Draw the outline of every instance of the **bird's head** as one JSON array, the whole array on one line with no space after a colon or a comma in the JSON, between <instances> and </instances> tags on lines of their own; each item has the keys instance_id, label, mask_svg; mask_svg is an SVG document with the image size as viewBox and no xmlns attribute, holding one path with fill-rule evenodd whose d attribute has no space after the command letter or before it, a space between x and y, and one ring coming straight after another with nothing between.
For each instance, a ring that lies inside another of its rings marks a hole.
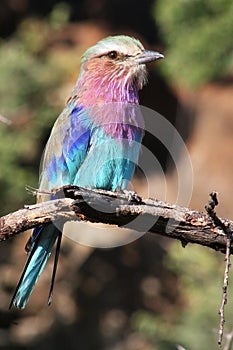
<instances>
[{"instance_id":1,"label":"bird's head","mask_svg":"<svg viewBox=\"0 0 233 350\"><path fill-rule=\"evenodd\" d=\"M83 88L89 89L93 88L97 91L98 95L103 95L109 93L114 101L118 100L118 95L124 94L124 90L140 90L146 82L147 73L145 64L164 57L162 54L154 51L145 50L142 44L134 38L128 36L120 35L118 36L110 36L100 41L95 45L89 48L83 55L81 63L81 73L80 77L84 85Z\"/></svg>"}]
</instances>

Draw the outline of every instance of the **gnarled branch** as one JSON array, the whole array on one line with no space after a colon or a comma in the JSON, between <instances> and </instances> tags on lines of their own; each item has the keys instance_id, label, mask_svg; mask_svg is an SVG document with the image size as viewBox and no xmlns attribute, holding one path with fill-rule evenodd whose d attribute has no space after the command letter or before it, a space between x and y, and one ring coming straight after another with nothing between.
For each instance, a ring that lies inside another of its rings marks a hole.
<instances>
[{"instance_id":1,"label":"gnarled branch","mask_svg":"<svg viewBox=\"0 0 233 350\"><path fill-rule=\"evenodd\" d=\"M220 227L216 226L211 217L204 213L173 205L154 199L143 199L134 194L124 194L100 190L94 190L86 189L74 186L65 186L55 191L59 198L51 201L31 205L5 216L0 219L0 240L5 240L13 236L36 226L46 224L58 220L65 220L69 221L79 219L92 222L96 222L130 228L140 232L149 232L180 240L184 246L188 243L195 243L225 252L226 248L226 236ZM222 222L231 229L233 228L233 222L226 219L221 219ZM231 246L231 254L233 250Z\"/></svg>"}]
</instances>

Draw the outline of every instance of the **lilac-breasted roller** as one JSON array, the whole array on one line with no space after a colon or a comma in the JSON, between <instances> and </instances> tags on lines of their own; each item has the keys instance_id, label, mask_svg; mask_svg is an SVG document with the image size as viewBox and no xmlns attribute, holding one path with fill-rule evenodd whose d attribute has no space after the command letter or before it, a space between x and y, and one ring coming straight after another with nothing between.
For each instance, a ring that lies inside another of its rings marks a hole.
<instances>
[{"instance_id":1,"label":"lilac-breasted roller","mask_svg":"<svg viewBox=\"0 0 233 350\"><path fill-rule=\"evenodd\" d=\"M121 35L107 37L88 49L82 57L80 75L64 110L60 115L55 123L44 152L40 177L39 189L43 191L69 184L91 188L110 190L125 190L132 177L139 154L140 146L143 135L143 121L137 107L139 103L138 92L146 82L147 73L145 64L164 57L161 53L145 50L139 41L131 37ZM50 305L61 240L61 232L52 223L46 227L35 228L30 241L28 256L23 273L18 284L10 305L14 304L18 308L24 308L36 282L44 267L57 239L57 246L53 273L48 302ZM42 195L39 200L47 200Z\"/></svg>"}]
</instances>

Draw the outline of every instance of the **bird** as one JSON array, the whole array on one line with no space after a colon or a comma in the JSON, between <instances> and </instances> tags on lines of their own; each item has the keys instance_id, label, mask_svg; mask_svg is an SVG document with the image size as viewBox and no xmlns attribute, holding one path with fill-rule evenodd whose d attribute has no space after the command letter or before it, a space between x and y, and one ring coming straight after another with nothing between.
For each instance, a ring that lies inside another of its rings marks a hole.
<instances>
[{"instance_id":1,"label":"bird","mask_svg":"<svg viewBox=\"0 0 233 350\"><path fill-rule=\"evenodd\" d=\"M86 50L81 59L80 74L63 111L57 119L53 127L44 151L39 182L39 189L42 193L62 186L71 184L92 189L101 189L113 191L125 191L133 175L138 159L142 139L144 135L143 126L143 118L138 110L139 102L139 92L147 82L147 73L146 64L164 57L160 52L145 49L141 42L135 38L125 35L117 35L104 38ZM16 288L9 307L24 308L57 240L48 304L51 305L54 284L62 236L61 230L55 224L49 224L44 227L35 227L27 245L28 255L23 272ZM38 196L38 201L42 201L54 199L53 195L48 196L42 194Z\"/></svg>"}]
</instances>

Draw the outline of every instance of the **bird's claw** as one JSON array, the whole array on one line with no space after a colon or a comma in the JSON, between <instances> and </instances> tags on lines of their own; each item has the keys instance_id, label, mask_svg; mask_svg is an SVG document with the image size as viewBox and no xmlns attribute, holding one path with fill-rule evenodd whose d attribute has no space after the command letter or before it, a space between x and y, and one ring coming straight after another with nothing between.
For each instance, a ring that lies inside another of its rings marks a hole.
<instances>
[{"instance_id":1,"label":"bird's claw","mask_svg":"<svg viewBox=\"0 0 233 350\"><path fill-rule=\"evenodd\" d=\"M123 190L123 192L126 196L127 194L128 200L128 201L132 203L141 204L142 202L142 198L134 191Z\"/></svg>"}]
</instances>

